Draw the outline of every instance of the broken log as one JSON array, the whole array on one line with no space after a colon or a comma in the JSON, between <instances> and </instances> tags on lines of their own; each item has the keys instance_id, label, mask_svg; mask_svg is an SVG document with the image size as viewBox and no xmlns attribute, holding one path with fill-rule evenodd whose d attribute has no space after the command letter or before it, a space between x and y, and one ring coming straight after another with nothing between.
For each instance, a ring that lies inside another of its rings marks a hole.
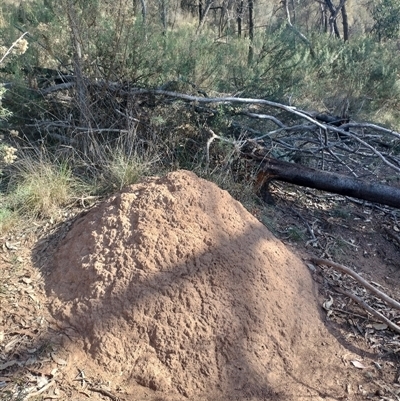
<instances>
[{"instance_id":1,"label":"broken log","mask_svg":"<svg viewBox=\"0 0 400 401\"><path fill-rule=\"evenodd\" d=\"M322 190L386 205L400 209L400 188L393 187L373 182L367 182L357 178L352 178L341 174L318 170L297 164L266 157L264 157L260 166L260 171L257 180L258 185L261 191L266 187L271 180L277 180L286 182L301 186Z\"/></svg>"}]
</instances>

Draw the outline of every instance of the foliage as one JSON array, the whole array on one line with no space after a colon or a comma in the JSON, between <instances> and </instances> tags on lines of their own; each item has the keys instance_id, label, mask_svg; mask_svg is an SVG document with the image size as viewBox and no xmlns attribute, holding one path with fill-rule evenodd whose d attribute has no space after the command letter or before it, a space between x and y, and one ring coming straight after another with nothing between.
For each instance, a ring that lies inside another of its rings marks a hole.
<instances>
[{"instance_id":1,"label":"foliage","mask_svg":"<svg viewBox=\"0 0 400 401\"><path fill-rule=\"evenodd\" d=\"M374 21L373 30L378 37L379 41L389 39L395 39L399 38L400 34L400 0L378 0L374 5L372 11L372 16Z\"/></svg>"},{"instance_id":2,"label":"foliage","mask_svg":"<svg viewBox=\"0 0 400 401\"><path fill-rule=\"evenodd\" d=\"M373 116L380 122L383 108L392 111L400 98L400 91L398 75L399 67L399 59L395 56L394 44L381 45L368 37L355 38L351 41L344 43L338 40L320 35L313 40L317 56L313 59L309 57L302 65L301 70L303 78L298 80L296 84L290 88L292 98L296 104L302 104L318 110L327 110L336 115L340 115L344 111L354 118L369 119Z\"/></svg>"}]
</instances>

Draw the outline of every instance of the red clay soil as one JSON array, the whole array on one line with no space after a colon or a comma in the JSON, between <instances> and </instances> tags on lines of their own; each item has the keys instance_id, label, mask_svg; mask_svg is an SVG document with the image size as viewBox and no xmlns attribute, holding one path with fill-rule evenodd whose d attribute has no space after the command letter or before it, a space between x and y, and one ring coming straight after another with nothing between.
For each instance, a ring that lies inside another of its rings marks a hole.
<instances>
[{"instance_id":1,"label":"red clay soil","mask_svg":"<svg viewBox=\"0 0 400 401\"><path fill-rule=\"evenodd\" d=\"M352 366L343 363L343 356L348 353L322 323L313 282L307 267L238 202L225 191L187 171L178 171L161 178L151 178L130 187L97 206L75 222L55 253L46 283L53 316L60 322L73 327L82 339L73 343L76 357L86 361L120 382L136 400L134 386L140 385L157 391L160 399L179 399L183 396L191 399L234 400L316 400L346 399L346 382L360 379Z\"/></svg>"}]
</instances>

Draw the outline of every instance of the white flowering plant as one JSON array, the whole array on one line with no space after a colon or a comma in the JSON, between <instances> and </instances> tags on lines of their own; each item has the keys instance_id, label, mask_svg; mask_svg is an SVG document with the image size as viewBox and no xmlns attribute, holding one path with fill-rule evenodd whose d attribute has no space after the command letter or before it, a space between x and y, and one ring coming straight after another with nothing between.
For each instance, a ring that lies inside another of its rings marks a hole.
<instances>
[{"instance_id":1,"label":"white flowering plant","mask_svg":"<svg viewBox=\"0 0 400 401\"><path fill-rule=\"evenodd\" d=\"M25 53L28 47L28 41L23 37L28 33L26 32L17 39L11 46L7 48L6 46L0 44L0 65L5 65L10 59L14 55L21 55ZM0 142L0 151L1 161L6 165L12 164L17 158L17 154L16 156L17 149L13 147ZM0 85L0 119L4 120L11 115L10 111L5 108L2 104L2 100L6 90L3 86ZM18 132L14 130L10 130L10 136L18 136Z\"/></svg>"}]
</instances>

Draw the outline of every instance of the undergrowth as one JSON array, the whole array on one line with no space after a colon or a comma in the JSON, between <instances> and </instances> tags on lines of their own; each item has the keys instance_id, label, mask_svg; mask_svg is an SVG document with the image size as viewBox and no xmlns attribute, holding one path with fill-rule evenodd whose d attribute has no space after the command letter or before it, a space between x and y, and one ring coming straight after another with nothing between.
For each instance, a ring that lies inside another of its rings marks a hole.
<instances>
[{"instance_id":1,"label":"undergrowth","mask_svg":"<svg viewBox=\"0 0 400 401\"><path fill-rule=\"evenodd\" d=\"M167 27L161 27L154 15L145 24L129 3L123 1L111 8L97 2L75 2L76 15L69 15L64 2L46 2L39 0L18 6L12 2L2 5L0 17L1 50L6 50L21 33L14 26L23 26L28 40L18 57L12 56L1 66L0 79L10 84L6 93L0 88L3 104L0 108L0 127L5 141L0 144L3 159L7 154L12 165L2 170L2 192L0 202L0 229L7 230L20 215L29 218L53 218L62 214L62 210L82 196L105 196L137 181L146 174L158 174L180 168L194 170L200 175L216 182L250 207L256 200L251 182L254 172L240 162L233 148L223 143L212 144L211 163L206 163L207 126L227 138L233 133L230 117L234 111L223 105L195 113L195 105L189 106L180 102L172 103L152 97L135 98L123 93L134 87L147 87L178 91L200 96L239 95L243 97L265 98L309 110L349 116L355 120L372 120L398 128L400 89L398 75L400 60L396 41L379 42L371 35L360 33L346 43L318 31L307 32L313 51L286 24L275 17L256 31L252 45L254 54L250 62L248 57L250 41L247 33L240 37L232 30L227 29L222 36L211 23L198 33L196 20L182 15ZM74 75L74 63L78 63L87 85L81 88L88 107L85 114L81 107L82 101L73 89L44 97L37 91L56 85L60 77ZM77 53L71 33L72 18L81 49ZM21 132L24 142L10 135L17 130Z\"/></svg>"},{"instance_id":2,"label":"undergrowth","mask_svg":"<svg viewBox=\"0 0 400 401\"><path fill-rule=\"evenodd\" d=\"M76 192L75 188L76 182L73 178L70 169L67 164L48 158L45 161L43 158L28 154L15 163L12 169L12 174L8 186L8 195L7 199L9 208L21 215L30 218L48 218L53 217L57 213L59 209L71 202Z\"/></svg>"}]
</instances>

